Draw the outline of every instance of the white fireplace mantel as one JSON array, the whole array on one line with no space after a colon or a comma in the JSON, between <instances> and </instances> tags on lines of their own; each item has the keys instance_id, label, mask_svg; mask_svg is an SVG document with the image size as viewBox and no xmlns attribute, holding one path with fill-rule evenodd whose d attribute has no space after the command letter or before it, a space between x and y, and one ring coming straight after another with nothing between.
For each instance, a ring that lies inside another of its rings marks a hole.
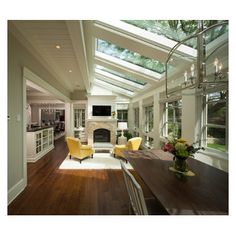
<instances>
[{"instance_id":1,"label":"white fireplace mantel","mask_svg":"<svg viewBox=\"0 0 236 236\"><path fill-rule=\"evenodd\" d=\"M88 122L117 122L117 119L111 118L91 118L86 121Z\"/></svg>"}]
</instances>

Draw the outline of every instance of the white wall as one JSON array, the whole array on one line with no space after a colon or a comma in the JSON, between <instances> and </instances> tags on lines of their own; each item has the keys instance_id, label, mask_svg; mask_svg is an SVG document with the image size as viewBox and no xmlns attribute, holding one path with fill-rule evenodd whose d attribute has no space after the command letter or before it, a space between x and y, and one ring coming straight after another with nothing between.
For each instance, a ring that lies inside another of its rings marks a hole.
<instances>
[{"instance_id":1,"label":"white wall","mask_svg":"<svg viewBox=\"0 0 236 236\"><path fill-rule=\"evenodd\" d=\"M112 95L91 95L89 96L88 97L88 119L96 118L97 119L103 119L106 117L96 117L92 116L92 106L95 105L110 105L111 107L111 111L116 111L116 96ZM111 117L107 117L105 118L109 118Z\"/></svg>"},{"instance_id":2,"label":"white wall","mask_svg":"<svg viewBox=\"0 0 236 236\"><path fill-rule=\"evenodd\" d=\"M192 95L183 95L182 98L182 137L190 143L196 142L197 140L198 135L199 131L196 126L197 120L197 119L202 117L197 113L196 104L196 96Z\"/></svg>"},{"instance_id":3,"label":"white wall","mask_svg":"<svg viewBox=\"0 0 236 236\"><path fill-rule=\"evenodd\" d=\"M10 32L8 35L8 114L9 118L8 123L8 202L10 202L23 190L27 183L25 171L26 167L26 162L24 162L25 154L25 140L24 136L26 131L26 124L23 123L23 114L24 116L27 108L23 108L23 98L26 97L26 92L23 88L23 67L25 66L31 70L36 74L47 81L47 82L60 91L66 96L69 97L70 95L69 91L65 90L49 72L31 55L29 51L22 46Z\"/></svg>"},{"instance_id":4,"label":"white wall","mask_svg":"<svg viewBox=\"0 0 236 236\"><path fill-rule=\"evenodd\" d=\"M110 90L108 90L99 86L95 85L93 85L93 87L91 89L91 95L112 95L112 91Z\"/></svg>"}]
</instances>

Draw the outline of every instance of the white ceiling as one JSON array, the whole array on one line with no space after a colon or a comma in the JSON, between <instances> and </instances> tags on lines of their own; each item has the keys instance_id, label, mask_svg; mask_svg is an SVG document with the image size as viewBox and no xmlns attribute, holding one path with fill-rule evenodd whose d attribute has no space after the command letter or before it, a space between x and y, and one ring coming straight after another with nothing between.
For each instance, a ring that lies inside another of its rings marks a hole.
<instances>
[{"instance_id":1,"label":"white ceiling","mask_svg":"<svg viewBox=\"0 0 236 236\"><path fill-rule=\"evenodd\" d=\"M118 71L138 79L140 79L153 85L157 83L156 79L158 80L162 77L159 75L147 75L141 70L136 72L134 64L130 69L127 66L108 61L100 56L95 55L95 38L98 37L111 41L115 43L120 40L121 46L131 47L132 50L145 51L147 56L158 58L158 54L162 60L164 55L167 55L168 51L152 46L146 43L142 43L134 37L130 37L126 38L124 33L121 34L117 31L112 30L109 25L107 28L101 27L98 22L92 21L65 21L61 20L57 21L45 20L40 21L34 20L24 20L22 21L10 21L9 29L26 48L30 49L31 53L41 62L58 81L62 86L72 93L76 90L85 90L90 93L91 84L96 84L110 89L115 93L123 95L120 89L115 90L115 86L109 88L95 80L95 63L98 65L104 65L109 68L114 70L114 67ZM133 95L126 94L127 97L132 97ZM55 48L59 45L60 49ZM151 86L146 86L144 87L148 88Z\"/></svg>"},{"instance_id":2,"label":"white ceiling","mask_svg":"<svg viewBox=\"0 0 236 236\"><path fill-rule=\"evenodd\" d=\"M38 21L27 20L25 21L10 21L9 25L9 29L18 39L46 68L58 81L62 86L72 93L78 90L86 90L89 94L92 84L100 86L112 91L115 94L119 94L131 98L149 89L164 85L165 73L161 74L155 73L146 69L96 51L95 48L95 38L100 38L108 41L130 50L165 63L170 49L177 43L172 40L164 38L165 37L143 32L136 34L137 28L120 21L91 21L93 20L83 21L46 20ZM98 79L100 75L95 72L95 65L103 66L147 83L141 90L131 86L108 77L102 81ZM178 59L178 65L173 67L174 71L173 76L177 76L183 77L183 68L191 64L188 57L196 57L196 50L183 45L178 50L176 55L185 55L187 61L183 60L181 64ZM130 89L134 93L124 93L120 87ZM55 48L59 45L60 49Z\"/></svg>"},{"instance_id":3,"label":"white ceiling","mask_svg":"<svg viewBox=\"0 0 236 236\"><path fill-rule=\"evenodd\" d=\"M35 51L32 53L36 54L37 58L43 58L48 66L48 68L52 74L57 76L55 76L59 83L63 85L67 89L72 92L76 89L84 90L85 86L82 77L79 65L78 64L67 25L65 21L12 21L12 30L14 34L18 30L17 38L22 37L20 42L24 42L25 46L31 45ZM60 49L56 49L56 45L60 45ZM80 45L79 41L77 45Z\"/></svg>"}]
</instances>

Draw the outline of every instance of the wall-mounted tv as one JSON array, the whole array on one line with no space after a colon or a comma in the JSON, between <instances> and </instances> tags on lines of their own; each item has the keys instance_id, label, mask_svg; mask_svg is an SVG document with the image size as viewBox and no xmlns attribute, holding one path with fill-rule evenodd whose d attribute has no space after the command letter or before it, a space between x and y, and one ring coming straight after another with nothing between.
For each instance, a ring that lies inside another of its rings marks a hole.
<instances>
[{"instance_id":1,"label":"wall-mounted tv","mask_svg":"<svg viewBox=\"0 0 236 236\"><path fill-rule=\"evenodd\" d=\"M95 116L111 116L111 106L107 106L103 105L104 106L98 105L93 105L92 110L92 115Z\"/></svg>"}]
</instances>

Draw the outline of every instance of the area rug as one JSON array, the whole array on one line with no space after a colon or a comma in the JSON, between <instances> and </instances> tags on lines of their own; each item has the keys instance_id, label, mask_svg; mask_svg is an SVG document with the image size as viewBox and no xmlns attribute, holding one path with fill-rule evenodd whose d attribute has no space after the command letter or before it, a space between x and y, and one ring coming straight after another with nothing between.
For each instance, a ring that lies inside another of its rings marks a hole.
<instances>
[{"instance_id":1,"label":"area rug","mask_svg":"<svg viewBox=\"0 0 236 236\"><path fill-rule=\"evenodd\" d=\"M59 169L121 169L120 159L115 158L109 153L95 153L93 158L89 158L85 159L80 163L78 159L75 158L69 159L69 156L67 156L60 166ZM130 164L123 161L124 162L127 169L133 169L131 165Z\"/></svg>"}]
</instances>

